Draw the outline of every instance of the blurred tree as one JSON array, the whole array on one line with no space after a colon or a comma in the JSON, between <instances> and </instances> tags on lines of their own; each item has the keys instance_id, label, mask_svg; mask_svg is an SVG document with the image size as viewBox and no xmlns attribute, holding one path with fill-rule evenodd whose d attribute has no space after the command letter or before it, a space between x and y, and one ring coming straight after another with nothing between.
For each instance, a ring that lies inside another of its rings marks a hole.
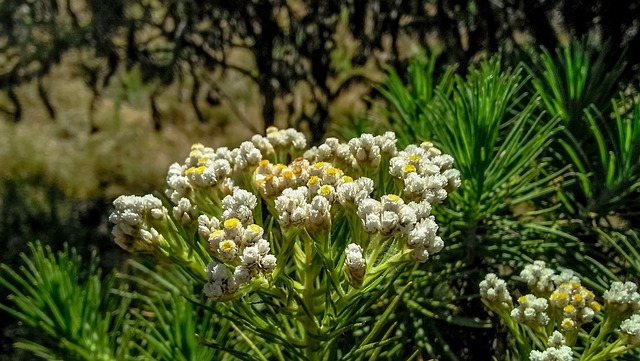
<instances>
[{"instance_id":1,"label":"blurred tree","mask_svg":"<svg viewBox=\"0 0 640 361\"><path fill-rule=\"evenodd\" d=\"M607 1L603 0L561 1L535 0L270 0L208 1L186 0L120 0L105 2L96 0L36 1L5 0L0 5L0 87L6 92L10 105L5 111L20 120L21 106L14 89L24 82L37 81L41 98L51 117L55 117L55 108L48 99L44 78L66 52L79 50L92 56L82 58L80 69L96 100L120 66L141 69L144 81L158 84L151 96L151 105L155 129L161 128L161 115L156 99L166 85L186 79L191 89L191 104L199 121L205 121L199 100L205 92L207 104L216 104L229 99L208 73L230 71L242 74L255 83L260 91L265 127L274 123L277 100L284 99L289 109L295 105L291 95L305 89L309 98L304 110L287 121L294 127L306 122L315 142L322 137L327 128L329 104L354 83L371 83L371 70L364 65L379 67L390 63L399 69L403 46L436 47L444 54L439 61L460 64L463 70L469 62L501 49L510 50L527 41L554 48L571 37L588 37L597 43L610 38L614 56L624 48L637 46L640 41L637 20L640 16L640 4L633 0ZM628 62L632 65L640 64L640 53L628 52ZM633 74L635 67L630 67L627 75ZM345 45L347 39L354 44Z\"/></svg>"}]
</instances>

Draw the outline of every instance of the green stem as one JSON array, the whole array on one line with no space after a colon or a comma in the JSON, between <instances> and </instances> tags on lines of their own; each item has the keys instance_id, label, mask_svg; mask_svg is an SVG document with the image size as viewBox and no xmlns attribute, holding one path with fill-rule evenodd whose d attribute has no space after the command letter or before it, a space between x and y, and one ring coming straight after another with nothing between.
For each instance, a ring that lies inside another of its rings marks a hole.
<instances>
[{"instance_id":1,"label":"green stem","mask_svg":"<svg viewBox=\"0 0 640 361\"><path fill-rule=\"evenodd\" d=\"M315 288L316 271L317 267L313 264L314 254L313 239L307 235L305 238L303 235L304 241L305 267L303 271L304 283L303 301L305 304L307 310L311 313L308 318L305 318L304 325L305 336L304 339L306 345L305 352L306 360L313 361L317 360L318 346L316 338L313 337L312 334L317 334L318 328L315 318L316 307L314 294Z\"/></svg>"}]
</instances>

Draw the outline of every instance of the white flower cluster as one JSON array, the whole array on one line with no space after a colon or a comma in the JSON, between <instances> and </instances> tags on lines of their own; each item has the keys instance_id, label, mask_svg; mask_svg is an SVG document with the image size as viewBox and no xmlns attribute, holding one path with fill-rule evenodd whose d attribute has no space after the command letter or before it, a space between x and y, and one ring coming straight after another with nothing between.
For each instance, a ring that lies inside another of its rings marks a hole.
<instances>
[{"instance_id":1,"label":"white flower cluster","mask_svg":"<svg viewBox=\"0 0 640 361\"><path fill-rule=\"evenodd\" d=\"M191 151L189 155L185 160L184 164L173 163L169 168L166 179L167 187L165 191L166 196L176 205L183 198L189 198L193 189L206 189L231 180L229 178L232 174L232 159L231 152L226 148L220 148L216 150L197 143L191 147Z\"/></svg>"},{"instance_id":2,"label":"white flower cluster","mask_svg":"<svg viewBox=\"0 0 640 361\"><path fill-rule=\"evenodd\" d=\"M361 284L363 280L365 274L366 268L366 261L363 255L363 249L357 244L352 243L347 246L345 250L346 256L344 264L345 265L345 269L350 279L352 285L357 286Z\"/></svg>"},{"instance_id":3,"label":"white flower cluster","mask_svg":"<svg viewBox=\"0 0 640 361\"><path fill-rule=\"evenodd\" d=\"M264 232L263 228L254 223L244 227L238 218L230 218L222 222L222 229L216 229L221 225L217 219L200 216L199 221L199 232L202 237L208 236L210 248L214 255L223 263L217 264L217 267L225 267L226 273L226 265L234 266L235 270L232 277L225 273L226 277L209 278L209 283L217 283L205 287L205 292L210 298L218 299L225 295L232 294L242 284L250 281L259 274L268 275L275 269L277 261L276 257L270 253L270 243L263 238ZM222 290L223 292L214 296L206 290ZM228 285L234 285L230 289ZM220 270L218 274L223 274Z\"/></svg>"},{"instance_id":4,"label":"white flower cluster","mask_svg":"<svg viewBox=\"0 0 640 361\"><path fill-rule=\"evenodd\" d=\"M281 195L275 199L275 208L279 215L279 222L284 227L289 227L293 225L305 225L310 229L325 228L330 225L331 215L331 203L326 196L321 194L313 196L310 202L308 200L312 194L307 187L303 186L295 189L289 188L285 189Z\"/></svg>"},{"instance_id":5,"label":"white flower cluster","mask_svg":"<svg viewBox=\"0 0 640 361\"><path fill-rule=\"evenodd\" d=\"M272 126L267 128L266 133L266 137L261 135L254 135L251 140L251 142L256 149L259 150L263 158L272 156L277 152L287 152L298 153L305 148L306 148L307 142L304 134L292 128L279 130L277 127Z\"/></svg>"},{"instance_id":6,"label":"white flower cluster","mask_svg":"<svg viewBox=\"0 0 640 361\"><path fill-rule=\"evenodd\" d=\"M438 228L434 215L421 219L409 233L407 243L412 249L412 254L413 258L420 262L425 262L429 255L438 253L444 248L444 242L441 237L436 235Z\"/></svg>"},{"instance_id":7,"label":"white flower cluster","mask_svg":"<svg viewBox=\"0 0 640 361\"><path fill-rule=\"evenodd\" d=\"M635 346L640 346L640 315L634 313L631 317L623 321L620 326L620 329L626 338L628 344Z\"/></svg>"},{"instance_id":8,"label":"white flower cluster","mask_svg":"<svg viewBox=\"0 0 640 361\"><path fill-rule=\"evenodd\" d=\"M220 263L210 262L205 271L208 282L204 285L203 291L207 297L218 300L224 296L235 293L238 289L238 285L235 281L234 278L229 276L229 273L225 265Z\"/></svg>"},{"instance_id":9,"label":"white flower cluster","mask_svg":"<svg viewBox=\"0 0 640 361\"><path fill-rule=\"evenodd\" d=\"M409 199L420 201L423 200L432 204L441 202L447 197L447 193L458 188L461 183L459 171L452 168L454 158L449 155L443 154L430 143L426 142L420 146L414 145L410 145L402 151L395 157L391 159L389 173L402 181L404 186L403 195Z\"/></svg>"},{"instance_id":10,"label":"white flower cluster","mask_svg":"<svg viewBox=\"0 0 640 361\"><path fill-rule=\"evenodd\" d=\"M188 198L181 198L173 209L173 214L176 220L182 224L189 224L194 221L199 217L198 207L192 204Z\"/></svg>"},{"instance_id":11,"label":"white flower cluster","mask_svg":"<svg viewBox=\"0 0 640 361\"><path fill-rule=\"evenodd\" d=\"M344 206L351 205L358 205L374 191L374 181L366 177L361 177L355 180L350 177L346 176L343 179L343 183L336 188L337 201Z\"/></svg>"},{"instance_id":12,"label":"white flower cluster","mask_svg":"<svg viewBox=\"0 0 640 361\"><path fill-rule=\"evenodd\" d=\"M324 143L319 146L310 148L304 155L305 158L313 162L329 162L337 164L342 167L354 169L365 167L378 167L381 161L383 155L393 156L397 153L395 133L391 132L386 132L385 134L377 136L369 134L362 134L360 137L351 139L347 144L341 143L335 138L328 138Z\"/></svg>"},{"instance_id":13,"label":"white flower cluster","mask_svg":"<svg viewBox=\"0 0 640 361\"><path fill-rule=\"evenodd\" d=\"M532 350L529 357L530 361L573 361L573 352L571 348L565 345L558 347L550 347L543 351Z\"/></svg>"},{"instance_id":14,"label":"white flower cluster","mask_svg":"<svg viewBox=\"0 0 640 361\"><path fill-rule=\"evenodd\" d=\"M267 160L262 160L254 173L254 181L257 188L261 195L266 198L272 198L281 194L285 188L294 188L306 184L309 178L309 161L299 158L288 165L280 164L273 164Z\"/></svg>"},{"instance_id":15,"label":"white flower cluster","mask_svg":"<svg viewBox=\"0 0 640 361\"><path fill-rule=\"evenodd\" d=\"M312 147L304 153L303 157L311 162L317 163L318 162L326 162L336 164L341 167L350 168L356 168L358 164L356 158L351 154L351 150L348 144L340 143L337 138L327 138L324 143L316 147L317 146Z\"/></svg>"},{"instance_id":16,"label":"white flower cluster","mask_svg":"<svg viewBox=\"0 0 640 361\"><path fill-rule=\"evenodd\" d=\"M562 333L556 330L555 329L550 337L549 336L548 342L548 346L551 347L560 348L560 347L565 345L566 343L565 337L564 337Z\"/></svg>"},{"instance_id":17,"label":"white flower cluster","mask_svg":"<svg viewBox=\"0 0 640 361\"><path fill-rule=\"evenodd\" d=\"M109 217L110 222L114 223L114 227L112 233L115 238L115 242L121 247L129 252L140 251L151 251L156 247L161 237L154 226L165 220L167 214L167 210L162 204L161 200L151 195L146 195L142 197L136 196L123 196L117 198L114 202L115 209Z\"/></svg>"},{"instance_id":18,"label":"white flower cluster","mask_svg":"<svg viewBox=\"0 0 640 361\"><path fill-rule=\"evenodd\" d=\"M306 138L304 134L292 128L284 129L281 130L272 126L267 128L266 133L266 137L272 145L274 149L281 149L286 151L290 151L295 150L300 151L307 147L307 142Z\"/></svg>"},{"instance_id":19,"label":"white flower cluster","mask_svg":"<svg viewBox=\"0 0 640 361\"><path fill-rule=\"evenodd\" d=\"M414 208L404 203L404 200L398 196L393 194L389 194L381 197L381 201L371 198L366 198L362 200L358 206L358 214L362 220L365 231L369 233L380 233L388 235L394 233L404 233L408 234L415 226L417 219Z\"/></svg>"},{"instance_id":20,"label":"white flower cluster","mask_svg":"<svg viewBox=\"0 0 640 361\"><path fill-rule=\"evenodd\" d=\"M210 262L206 271L208 282L204 289L205 294L209 297L217 300L235 293L239 286L250 281L259 274L268 275L275 269L277 262L276 257L270 253L270 244L264 237L264 229L258 225L253 224L253 210L257 205L257 200L254 195L240 188L235 187L232 194L225 197L222 202L223 208L223 221L204 215L198 216L198 232L202 239L208 240L210 249L214 256L223 263ZM227 265L235 267L231 276L227 269Z\"/></svg>"},{"instance_id":21,"label":"white flower cluster","mask_svg":"<svg viewBox=\"0 0 640 361\"><path fill-rule=\"evenodd\" d=\"M519 323L528 325L533 327L538 326L545 326L549 321L549 317L545 312L548 306L547 299L543 298L539 298L532 294L528 294L518 298L519 305L511 311L510 315Z\"/></svg>"},{"instance_id":22,"label":"white flower cluster","mask_svg":"<svg viewBox=\"0 0 640 361\"><path fill-rule=\"evenodd\" d=\"M257 166L262 159L262 154L260 150L250 141L246 141L241 143L239 147L234 149L230 152L230 156L233 160L234 171L239 172L249 167L253 167Z\"/></svg>"},{"instance_id":23,"label":"white flower cluster","mask_svg":"<svg viewBox=\"0 0 640 361\"><path fill-rule=\"evenodd\" d=\"M348 144L350 152L355 159L359 166L366 166L374 168L379 166L382 158L381 158L383 154L394 156L397 151L396 146L397 141L393 132L387 132L383 135L379 136L374 136L370 134L363 134L358 138L354 138L349 141Z\"/></svg>"},{"instance_id":24,"label":"white flower cluster","mask_svg":"<svg viewBox=\"0 0 640 361\"><path fill-rule=\"evenodd\" d=\"M541 295L548 294L556 289L553 281L553 277L555 273L553 269L547 268L545 262L541 260L536 260L532 264L526 265L520 274L521 279L526 283L534 293Z\"/></svg>"},{"instance_id":25,"label":"white flower cluster","mask_svg":"<svg viewBox=\"0 0 640 361\"><path fill-rule=\"evenodd\" d=\"M257 198L251 193L238 187L233 187L233 194L225 196L222 201L222 205L224 210L223 215L223 219L228 219L235 218L239 219L241 223L246 224L253 221L253 209L255 209L257 205Z\"/></svg>"},{"instance_id":26,"label":"white flower cluster","mask_svg":"<svg viewBox=\"0 0 640 361\"><path fill-rule=\"evenodd\" d=\"M601 305L595 299L594 293L583 286L579 282L561 283L556 290L549 296L550 305L554 308L562 311L563 317L561 324L562 328L567 331L571 331L584 324L592 321L595 313L601 311Z\"/></svg>"},{"instance_id":27,"label":"white flower cluster","mask_svg":"<svg viewBox=\"0 0 640 361\"><path fill-rule=\"evenodd\" d=\"M485 278L479 285L481 297L488 303L500 309L511 309L512 305L512 299L507 287L506 282L493 273L488 273Z\"/></svg>"},{"instance_id":28,"label":"white flower cluster","mask_svg":"<svg viewBox=\"0 0 640 361\"><path fill-rule=\"evenodd\" d=\"M613 282L609 290L604 292L603 297L605 301L605 305L621 313L629 311L636 311L640 310L640 295L637 291L637 285L632 282Z\"/></svg>"}]
</instances>

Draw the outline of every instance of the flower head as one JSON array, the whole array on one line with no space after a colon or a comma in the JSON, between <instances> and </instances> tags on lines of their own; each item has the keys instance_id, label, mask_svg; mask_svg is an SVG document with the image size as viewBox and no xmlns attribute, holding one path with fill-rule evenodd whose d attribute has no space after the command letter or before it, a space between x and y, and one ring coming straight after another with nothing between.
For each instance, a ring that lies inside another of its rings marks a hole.
<instances>
[{"instance_id":1,"label":"flower head","mask_svg":"<svg viewBox=\"0 0 640 361\"><path fill-rule=\"evenodd\" d=\"M630 311L635 311L640 309L640 295L637 291L637 285L632 282L613 282L609 290L604 292L603 297L605 301L605 305L618 312L623 313Z\"/></svg>"},{"instance_id":2,"label":"flower head","mask_svg":"<svg viewBox=\"0 0 640 361\"><path fill-rule=\"evenodd\" d=\"M573 361L573 352L571 348L567 346L561 346L557 348L555 347L550 347L543 352L535 350L531 351L529 357L530 361Z\"/></svg>"},{"instance_id":3,"label":"flower head","mask_svg":"<svg viewBox=\"0 0 640 361\"><path fill-rule=\"evenodd\" d=\"M640 346L640 315L634 313L631 317L623 321L620 326L620 331L621 329L623 335L626 339L628 344L635 346Z\"/></svg>"},{"instance_id":4,"label":"flower head","mask_svg":"<svg viewBox=\"0 0 640 361\"><path fill-rule=\"evenodd\" d=\"M499 309L511 309L512 299L507 288L506 282L493 273L490 273L486 275L484 280L480 282L479 286L480 288L480 294L483 299L487 303L492 307L495 307Z\"/></svg>"},{"instance_id":5,"label":"flower head","mask_svg":"<svg viewBox=\"0 0 640 361\"><path fill-rule=\"evenodd\" d=\"M546 298L539 298L532 294L527 294L529 295L519 297L518 300L519 305L511 311L511 315L517 322L531 326L545 326L549 321L549 317L545 312L548 306Z\"/></svg>"}]
</instances>

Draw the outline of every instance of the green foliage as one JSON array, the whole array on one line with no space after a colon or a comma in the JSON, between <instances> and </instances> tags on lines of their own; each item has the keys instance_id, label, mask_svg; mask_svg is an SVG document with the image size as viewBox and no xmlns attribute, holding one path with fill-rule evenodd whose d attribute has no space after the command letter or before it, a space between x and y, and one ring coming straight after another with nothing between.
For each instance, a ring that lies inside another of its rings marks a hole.
<instances>
[{"instance_id":1,"label":"green foliage","mask_svg":"<svg viewBox=\"0 0 640 361\"><path fill-rule=\"evenodd\" d=\"M639 204L632 199L638 187L640 160L640 121L636 101L627 96L614 100L626 64L623 56L609 62L609 46L595 50L584 41L571 43L568 47L557 50L554 57L547 49L542 48L540 54L531 54L527 68L532 78L532 84L543 101L541 105L551 116L560 118L565 128L558 136L558 146L553 145L559 159L558 169L566 164L571 165L578 181L573 185L563 186L559 195L569 213L584 220L593 218L598 222L611 213L616 213L626 218L637 215Z\"/></svg>"},{"instance_id":2,"label":"green foliage","mask_svg":"<svg viewBox=\"0 0 640 361\"><path fill-rule=\"evenodd\" d=\"M431 134L428 122L418 122L422 115L425 107L433 101L436 96L436 89L447 97L453 90L454 72L455 68L449 67L440 76L436 76L435 69L437 57L434 55L426 58L417 57L410 59L408 69L408 84L406 85L395 70L387 67L388 78L383 85L377 88L381 94L392 104L400 119L395 123L400 142L408 144L424 139Z\"/></svg>"},{"instance_id":3,"label":"green foliage","mask_svg":"<svg viewBox=\"0 0 640 361\"><path fill-rule=\"evenodd\" d=\"M610 100L615 92L626 66L623 55L613 62L609 63L610 48L608 43L596 48L588 44L586 40L572 42L567 46L556 50L553 56L548 49L542 47L539 52L531 52L526 67L532 78L532 84L537 93L541 97L543 106L551 116L561 118L567 128L579 133L582 129L583 110L592 105L604 112L610 108Z\"/></svg>"},{"instance_id":4,"label":"green foliage","mask_svg":"<svg viewBox=\"0 0 640 361\"><path fill-rule=\"evenodd\" d=\"M22 255L24 265L17 272L5 265L0 266L4 274L0 276L0 283L12 293L9 299L13 306L0 304L0 308L16 317L42 336L42 341L26 340L16 342L16 347L27 350L40 357L51 360L117 360L127 353L128 344L126 335L117 337L127 319L128 302L120 300L111 294L112 278L103 279L97 267L95 253L85 269L82 262L74 249L65 248L63 252L55 253L49 248L37 243L30 244L31 256Z\"/></svg>"},{"instance_id":5,"label":"green foliage","mask_svg":"<svg viewBox=\"0 0 640 361\"><path fill-rule=\"evenodd\" d=\"M640 184L640 104L632 101L631 110L624 112L625 103L613 101L614 107L614 120L602 114L594 107L585 110L584 115L591 136L595 141L595 145L587 143L567 131L559 141L568 159L576 171L579 179L576 195L571 193L571 189L567 190L562 198L567 209L585 217L606 220L606 216L614 213L626 219L640 215L640 204L636 199ZM620 225L613 225L614 229Z\"/></svg>"}]
</instances>

